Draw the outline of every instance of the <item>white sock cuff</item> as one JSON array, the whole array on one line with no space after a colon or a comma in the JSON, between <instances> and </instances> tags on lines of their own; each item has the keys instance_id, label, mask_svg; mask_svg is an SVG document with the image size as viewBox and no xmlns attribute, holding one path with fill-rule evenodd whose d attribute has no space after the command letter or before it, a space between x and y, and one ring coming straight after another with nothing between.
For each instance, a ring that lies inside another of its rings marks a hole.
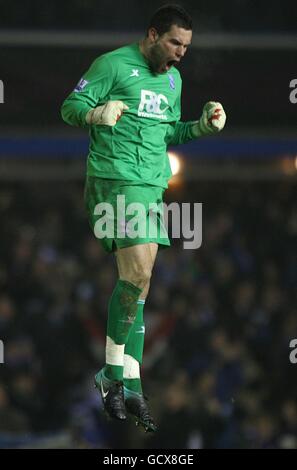
<instances>
[{"instance_id":1,"label":"white sock cuff","mask_svg":"<svg viewBox=\"0 0 297 470\"><path fill-rule=\"evenodd\" d=\"M132 356L124 354L124 364L123 377L127 379L131 379L140 378L140 366L137 360L132 357Z\"/></svg>"},{"instance_id":2,"label":"white sock cuff","mask_svg":"<svg viewBox=\"0 0 297 470\"><path fill-rule=\"evenodd\" d=\"M118 366L123 366L124 364L124 351L125 345L119 345L115 344L113 340L111 338L107 336L106 341L106 364Z\"/></svg>"}]
</instances>

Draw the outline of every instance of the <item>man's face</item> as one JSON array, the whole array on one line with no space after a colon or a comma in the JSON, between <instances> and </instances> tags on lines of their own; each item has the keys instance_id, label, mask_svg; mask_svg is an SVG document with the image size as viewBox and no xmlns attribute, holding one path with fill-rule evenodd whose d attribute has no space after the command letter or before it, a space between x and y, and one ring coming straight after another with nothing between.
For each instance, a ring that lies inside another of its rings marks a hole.
<instances>
[{"instance_id":1,"label":"man's face","mask_svg":"<svg viewBox=\"0 0 297 470\"><path fill-rule=\"evenodd\" d=\"M174 65L180 62L180 61L185 54L189 45L190 45L192 37L192 31L184 29L175 25L172 25L170 30L161 36L160 37L154 28L149 29L149 36L150 44L147 53L148 58L152 71L156 73L165 73Z\"/></svg>"}]
</instances>

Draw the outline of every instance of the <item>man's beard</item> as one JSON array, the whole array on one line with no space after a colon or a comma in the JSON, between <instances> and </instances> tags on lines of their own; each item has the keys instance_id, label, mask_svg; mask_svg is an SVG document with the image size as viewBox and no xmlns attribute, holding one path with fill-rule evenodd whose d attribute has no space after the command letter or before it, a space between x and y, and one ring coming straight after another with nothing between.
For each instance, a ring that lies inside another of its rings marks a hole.
<instances>
[{"instance_id":1,"label":"man's beard","mask_svg":"<svg viewBox=\"0 0 297 470\"><path fill-rule=\"evenodd\" d=\"M150 67L152 72L160 74L165 73L169 70L170 67L176 63L176 61L172 60L169 59L164 52L161 46L157 43L153 45L152 45L149 51L148 59Z\"/></svg>"}]
</instances>

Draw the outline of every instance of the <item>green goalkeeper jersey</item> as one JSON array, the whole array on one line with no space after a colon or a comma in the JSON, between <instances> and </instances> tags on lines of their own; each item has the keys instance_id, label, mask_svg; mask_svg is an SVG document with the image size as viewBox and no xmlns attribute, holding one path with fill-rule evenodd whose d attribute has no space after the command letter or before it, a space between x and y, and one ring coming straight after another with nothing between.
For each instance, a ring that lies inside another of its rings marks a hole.
<instances>
[{"instance_id":1,"label":"green goalkeeper jersey","mask_svg":"<svg viewBox=\"0 0 297 470\"><path fill-rule=\"evenodd\" d=\"M127 180L166 188L171 173L167 150L167 145L185 143L194 138L192 131L193 122L180 122L180 107L182 82L179 72L173 67L165 74L155 74L151 71L147 61L140 51L138 44L132 44L105 54L96 59L75 88L62 105L62 117L68 124L84 127L89 127L90 141L87 169L87 175L103 178L119 180ZM103 104L111 100L121 100L129 107L114 127L103 125L87 125L85 119L86 114L90 109Z\"/></svg>"}]
</instances>

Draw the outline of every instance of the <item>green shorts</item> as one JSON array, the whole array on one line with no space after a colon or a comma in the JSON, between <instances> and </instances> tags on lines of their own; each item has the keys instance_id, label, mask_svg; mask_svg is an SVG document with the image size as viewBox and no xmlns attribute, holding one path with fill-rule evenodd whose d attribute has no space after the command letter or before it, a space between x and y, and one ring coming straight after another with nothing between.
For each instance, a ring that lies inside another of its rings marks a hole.
<instances>
[{"instance_id":1,"label":"green shorts","mask_svg":"<svg viewBox=\"0 0 297 470\"><path fill-rule=\"evenodd\" d=\"M163 198L164 189L159 187L137 184L130 181L114 180L109 180L91 176L87 176L84 197L88 215L89 222L96 237L101 243L103 247L107 252L111 252L117 249L147 243L156 243L162 247L170 246L170 243L164 221L163 212Z\"/></svg>"}]
</instances>

